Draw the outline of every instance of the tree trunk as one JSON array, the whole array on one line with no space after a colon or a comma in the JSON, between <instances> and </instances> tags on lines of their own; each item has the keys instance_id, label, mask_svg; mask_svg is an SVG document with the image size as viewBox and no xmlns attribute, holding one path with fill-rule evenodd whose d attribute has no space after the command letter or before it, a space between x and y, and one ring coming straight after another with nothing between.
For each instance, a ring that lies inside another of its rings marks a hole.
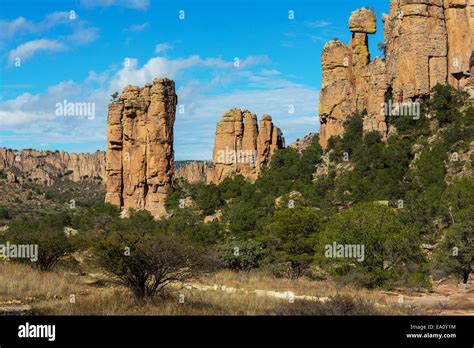
<instances>
[{"instance_id":1,"label":"tree trunk","mask_svg":"<svg viewBox=\"0 0 474 348\"><path fill-rule=\"evenodd\" d=\"M470 272L470 270L464 270L463 273L463 283L466 284L467 284Z\"/></svg>"}]
</instances>

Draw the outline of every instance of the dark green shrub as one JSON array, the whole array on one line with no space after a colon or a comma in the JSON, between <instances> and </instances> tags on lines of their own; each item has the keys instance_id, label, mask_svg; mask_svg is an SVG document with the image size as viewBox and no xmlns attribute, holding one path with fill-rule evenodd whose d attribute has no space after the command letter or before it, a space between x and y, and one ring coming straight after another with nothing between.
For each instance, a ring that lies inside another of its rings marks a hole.
<instances>
[{"instance_id":1,"label":"dark green shrub","mask_svg":"<svg viewBox=\"0 0 474 348\"><path fill-rule=\"evenodd\" d=\"M467 98L467 93L463 91L459 91L451 86L438 84L432 89L432 97L429 103L429 109L438 121L441 127L459 120L461 117L461 112L460 110Z\"/></svg>"},{"instance_id":2,"label":"dark green shrub","mask_svg":"<svg viewBox=\"0 0 474 348\"><path fill-rule=\"evenodd\" d=\"M0 206L0 219L8 220L11 219L11 216L7 208L6 208L2 206Z\"/></svg>"},{"instance_id":3,"label":"dark green shrub","mask_svg":"<svg viewBox=\"0 0 474 348\"><path fill-rule=\"evenodd\" d=\"M419 242L416 232L402 223L394 210L380 204L370 203L363 203L355 206L349 210L338 213L331 217L321 234L316 247L315 255L320 264L336 277L349 278L365 287L389 287L398 283L406 283L409 273L423 273L425 261L419 246ZM346 246L350 247L351 254L345 252ZM355 253L354 245L361 255ZM343 247L344 253L339 252Z\"/></svg>"},{"instance_id":4,"label":"dark green shrub","mask_svg":"<svg viewBox=\"0 0 474 348\"><path fill-rule=\"evenodd\" d=\"M80 236L67 235L64 228L70 226L71 222L70 217L67 213L57 213L42 219L24 219L13 222L9 224L9 228L4 237L11 243L25 245L37 245L38 249L38 259L34 264L40 269L45 271L50 270L63 258L70 255L84 246ZM19 259L17 260L29 262L29 260Z\"/></svg>"},{"instance_id":5,"label":"dark green shrub","mask_svg":"<svg viewBox=\"0 0 474 348\"><path fill-rule=\"evenodd\" d=\"M159 234L144 233L137 229L134 233L113 232L104 239L99 241L95 249L97 258L101 266L109 273L119 278L122 283L129 288L137 298L152 298L158 295L163 295L169 285L188 281L214 269L217 264L214 257L207 251L192 245L187 241L181 238Z\"/></svg>"},{"instance_id":6,"label":"dark green shrub","mask_svg":"<svg viewBox=\"0 0 474 348\"><path fill-rule=\"evenodd\" d=\"M262 235L257 239L264 244L267 251L267 255L265 260L267 264L276 264L283 265L279 269L284 271L286 277L295 278L305 275L308 270L313 259L314 251L314 239L322 224L322 218L320 213L312 209L302 208L277 210L274 215L265 226Z\"/></svg>"},{"instance_id":7,"label":"dark green shrub","mask_svg":"<svg viewBox=\"0 0 474 348\"><path fill-rule=\"evenodd\" d=\"M222 265L228 269L248 271L255 268L258 268L265 254L261 244L253 241L242 241L237 240L226 243L218 246L218 252Z\"/></svg>"}]
</instances>

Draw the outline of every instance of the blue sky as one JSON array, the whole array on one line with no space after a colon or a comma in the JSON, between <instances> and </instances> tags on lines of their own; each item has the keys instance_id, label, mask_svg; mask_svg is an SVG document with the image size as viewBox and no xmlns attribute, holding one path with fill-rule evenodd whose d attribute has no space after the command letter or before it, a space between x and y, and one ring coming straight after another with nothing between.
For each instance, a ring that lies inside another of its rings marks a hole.
<instances>
[{"instance_id":1,"label":"blue sky","mask_svg":"<svg viewBox=\"0 0 474 348\"><path fill-rule=\"evenodd\" d=\"M347 43L350 38L348 19L352 11L365 6L372 7L378 16L378 33L369 37L372 56L378 56L377 43L383 41L382 14L389 11L389 0L148 0L0 0L0 146L18 149L32 148L81 152L92 152L106 149L106 114L111 92L122 90L127 84L142 85L160 76L175 79L179 102L184 112L178 113L175 125L175 156L178 160L211 158L216 124L225 111L233 107L252 110L260 118L263 113L271 114L275 124L281 128L288 143L319 129L317 109L321 72L320 56L324 43L336 37ZM64 101L94 104L96 117L56 116L56 104ZM294 19L289 19L289 11L294 11ZM235 58L240 62L237 68L234 63Z\"/></svg>"}]
</instances>

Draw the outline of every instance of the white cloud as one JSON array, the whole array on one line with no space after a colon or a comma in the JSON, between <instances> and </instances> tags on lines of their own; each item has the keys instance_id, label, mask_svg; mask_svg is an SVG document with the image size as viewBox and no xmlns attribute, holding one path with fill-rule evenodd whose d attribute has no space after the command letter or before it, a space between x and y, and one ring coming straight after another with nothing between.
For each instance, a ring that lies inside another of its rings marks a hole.
<instances>
[{"instance_id":1,"label":"white cloud","mask_svg":"<svg viewBox=\"0 0 474 348\"><path fill-rule=\"evenodd\" d=\"M333 37L338 35L338 28L332 22L320 19L318 20L298 22L290 29L292 31L284 32L279 46L286 48L297 48L302 40L310 40L314 43L320 44L328 41Z\"/></svg>"},{"instance_id":2,"label":"white cloud","mask_svg":"<svg viewBox=\"0 0 474 348\"><path fill-rule=\"evenodd\" d=\"M72 25L78 20L78 16L76 13L74 19L72 19L69 12L65 11L58 11L48 14L42 21L36 22L30 21L21 16L15 19L9 21L7 20L0 20L0 38L5 39L9 39L19 34L30 33L41 34L59 25Z\"/></svg>"},{"instance_id":3,"label":"white cloud","mask_svg":"<svg viewBox=\"0 0 474 348\"><path fill-rule=\"evenodd\" d=\"M324 43L328 41L329 40L325 37L314 35L309 35L309 36L313 42L319 43L320 42Z\"/></svg>"},{"instance_id":4,"label":"white cloud","mask_svg":"<svg viewBox=\"0 0 474 348\"><path fill-rule=\"evenodd\" d=\"M85 7L88 8L102 7L119 6L132 9L141 10L145 10L149 8L150 2L149 0L81 0L80 4Z\"/></svg>"},{"instance_id":5,"label":"white cloud","mask_svg":"<svg viewBox=\"0 0 474 348\"><path fill-rule=\"evenodd\" d=\"M8 136L0 135L0 147L11 141L18 142L25 144L20 138L24 137L29 142L33 142L35 148L41 144L76 144L87 145L89 150L93 151L98 148L104 148L106 135L106 119L107 105L110 98L105 89L93 89L87 86L70 81L64 81L56 85L51 86L41 93L33 95L26 93L20 95L16 98L0 102L0 130L13 133ZM90 119L85 116L56 116L56 103L63 103L64 99L68 102L94 103L96 116Z\"/></svg>"},{"instance_id":6,"label":"white cloud","mask_svg":"<svg viewBox=\"0 0 474 348\"><path fill-rule=\"evenodd\" d=\"M56 103L61 102L65 99L72 101L89 101L93 97L92 90L87 90L81 85L70 80L61 82L55 85L48 87L44 92L33 95L29 93L24 93L15 98L0 103L0 123L2 126L23 127L30 127L37 128L36 121L51 121L59 118L55 114L55 107ZM28 117L22 117L23 114Z\"/></svg>"},{"instance_id":7,"label":"white cloud","mask_svg":"<svg viewBox=\"0 0 474 348\"><path fill-rule=\"evenodd\" d=\"M109 77L109 73L107 71L99 74L98 75L95 71L91 70L92 71L89 71L88 75L85 81L87 83L97 83L101 85L105 83Z\"/></svg>"},{"instance_id":8,"label":"white cloud","mask_svg":"<svg viewBox=\"0 0 474 348\"><path fill-rule=\"evenodd\" d=\"M173 46L171 44L167 43L160 43L155 46L155 53L158 54L164 53L169 50L173 48Z\"/></svg>"},{"instance_id":9,"label":"white cloud","mask_svg":"<svg viewBox=\"0 0 474 348\"><path fill-rule=\"evenodd\" d=\"M149 23L148 22L144 22L146 23L136 25L132 25L124 29L124 31L129 32L137 32L145 30L149 25Z\"/></svg>"},{"instance_id":10,"label":"white cloud","mask_svg":"<svg viewBox=\"0 0 474 348\"><path fill-rule=\"evenodd\" d=\"M240 64L241 67L249 67L259 65L271 64L271 60L268 56L264 55L260 56L250 56L245 58Z\"/></svg>"},{"instance_id":11,"label":"white cloud","mask_svg":"<svg viewBox=\"0 0 474 348\"><path fill-rule=\"evenodd\" d=\"M78 18L78 14L76 12L72 13L67 11L59 11L48 14L43 21L34 26L36 31L44 31L52 28L59 25L64 24L68 25L79 19Z\"/></svg>"},{"instance_id":12,"label":"white cloud","mask_svg":"<svg viewBox=\"0 0 474 348\"><path fill-rule=\"evenodd\" d=\"M214 84L220 85L230 78L234 79L246 73L248 68L261 65L270 64L272 60L267 56L249 56L241 60L238 69L234 65L234 61L226 61L218 57L208 58L204 59L197 55L186 58L169 59L165 57L155 57L150 59L141 67L138 66L138 61L132 58L128 58L128 66L123 66L116 74L111 83L112 90L117 91L130 84L135 85L141 85L152 82L155 77L166 77L174 79L187 70L194 69L209 69L214 71Z\"/></svg>"},{"instance_id":13,"label":"white cloud","mask_svg":"<svg viewBox=\"0 0 474 348\"><path fill-rule=\"evenodd\" d=\"M270 70L266 69L262 69L260 72L261 75L266 76L273 76L280 75L281 73L280 71L273 69Z\"/></svg>"},{"instance_id":14,"label":"white cloud","mask_svg":"<svg viewBox=\"0 0 474 348\"><path fill-rule=\"evenodd\" d=\"M322 28L327 27L332 25L332 23L328 21L322 20L316 20L314 21L306 21L305 24L307 27L312 28Z\"/></svg>"},{"instance_id":15,"label":"white cloud","mask_svg":"<svg viewBox=\"0 0 474 348\"><path fill-rule=\"evenodd\" d=\"M73 82L72 80L67 80L69 81L64 81L56 85L48 87L47 92L48 95L54 98L54 97L59 95L63 97L66 97L78 95L81 91L81 86Z\"/></svg>"},{"instance_id":16,"label":"white cloud","mask_svg":"<svg viewBox=\"0 0 474 348\"><path fill-rule=\"evenodd\" d=\"M182 73L187 70L194 68L225 69L229 69L233 67L233 62L227 62L220 58L213 58L203 59L195 54L187 58L170 59L163 57L155 57L150 59L140 68L136 59L129 58L129 62L128 66L123 66L115 75L111 82L111 89L115 91L120 91L127 85L141 85L152 82L154 78L161 77L166 77L174 79Z\"/></svg>"},{"instance_id":17,"label":"white cloud","mask_svg":"<svg viewBox=\"0 0 474 348\"><path fill-rule=\"evenodd\" d=\"M93 42L98 38L98 28L94 28L90 27L92 28L80 28L76 29L73 33L67 36L66 41L71 41L77 44L85 44Z\"/></svg>"},{"instance_id":18,"label":"white cloud","mask_svg":"<svg viewBox=\"0 0 474 348\"><path fill-rule=\"evenodd\" d=\"M21 49L26 50L31 53L30 56L26 55L26 60L37 51L43 50L52 51L56 51L63 50L71 44L77 45L86 44L95 41L98 37L98 29L90 26L83 20L79 19L79 15L75 12L73 16L69 11L57 11L46 15L42 21L37 22L29 21L23 17L19 17L10 21L4 20L0 20L0 48L4 47L11 41L18 41L25 34L29 34L30 40L19 45L9 53L17 54L26 52L16 51ZM55 38L33 38L32 35L43 35L52 29L61 25L65 26L70 30L70 34L59 36Z\"/></svg>"},{"instance_id":19,"label":"white cloud","mask_svg":"<svg viewBox=\"0 0 474 348\"><path fill-rule=\"evenodd\" d=\"M30 59L35 53L42 51L47 51L52 52L59 51L67 49L63 44L58 41L45 39L34 40L27 42L18 46L14 49L9 52L9 63L13 65L15 58L19 58L23 61Z\"/></svg>"},{"instance_id":20,"label":"white cloud","mask_svg":"<svg viewBox=\"0 0 474 348\"><path fill-rule=\"evenodd\" d=\"M26 30L31 31L33 27L31 22L29 22L23 17L19 17L15 19L10 21L4 20L0 20L0 37L3 38L10 38L12 37L19 32L23 30Z\"/></svg>"},{"instance_id":21,"label":"white cloud","mask_svg":"<svg viewBox=\"0 0 474 348\"><path fill-rule=\"evenodd\" d=\"M2 128L12 126L20 125L47 119L49 118L48 114L38 110L35 112L30 112L33 110L33 106L38 104L41 100L40 95L32 95L28 93L23 93L16 98L11 100L8 100L0 104L0 124Z\"/></svg>"}]
</instances>

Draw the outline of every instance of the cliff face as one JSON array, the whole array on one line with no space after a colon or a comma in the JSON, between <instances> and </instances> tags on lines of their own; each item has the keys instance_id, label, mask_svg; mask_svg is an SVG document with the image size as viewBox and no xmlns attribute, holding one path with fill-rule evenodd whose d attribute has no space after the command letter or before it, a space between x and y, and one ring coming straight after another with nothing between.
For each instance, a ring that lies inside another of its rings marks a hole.
<instances>
[{"instance_id":1,"label":"cliff face","mask_svg":"<svg viewBox=\"0 0 474 348\"><path fill-rule=\"evenodd\" d=\"M146 209L158 218L166 214L164 206L167 191L170 187L173 173L174 154L173 149L173 129L177 99L174 82L168 79L155 79L152 84L146 85L142 88L131 86L125 87L119 99L109 105L107 136L107 159L106 176L107 187L106 202L119 206L126 212L129 208L138 209Z\"/></svg>"},{"instance_id":2,"label":"cliff face","mask_svg":"<svg viewBox=\"0 0 474 348\"><path fill-rule=\"evenodd\" d=\"M392 2L390 14L384 16L385 35L387 62L387 76L393 91L394 100L407 100L430 94L430 89L438 83L446 83L448 68L448 35L443 0L427 1L405 1ZM450 49L450 55L455 53ZM470 28L464 28L468 32Z\"/></svg>"},{"instance_id":3,"label":"cliff face","mask_svg":"<svg viewBox=\"0 0 474 348\"><path fill-rule=\"evenodd\" d=\"M296 149L300 153L310 146L313 141L313 140L316 135L316 133L309 133L309 134L302 138L297 140L289 145L288 146L288 147Z\"/></svg>"},{"instance_id":4,"label":"cliff face","mask_svg":"<svg viewBox=\"0 0 474 348\"><path fill-rule=\"evenodd\" d=\"M271 157L276 149L284 147L284 140L279 129L274 125L270 116L266 115L262 116L259 130L256 115L247 110L231 109L224 114L221 120L217 125L213 156L214 169L210 182L215 183L220 183L227 177L231 177L235 175L241 175L252 181L256 179L262 166L268 165Z\"/></svg>"},{"instance_id":5,"label":"cliff face","mask_svg":"<svg viewBox=\"0 0 474 348\"><path fill-rule=\"evenodd\" d=\"M6 173L8 181L22 184L26 182L32 182L50 186L55 181L63 178L76 182L89 179L105 180L105 154L102 150L92 154L77 154L60 151L25 150L17 151L4 148L0 148L0 172Z\"/></svg>"},{"instance_id":6,"label":"cliff face","mask_svg":"<svg viewBox=\"0 0 474 348\"><path fill-rule=\"evenodd\" d=\"M213 177L214 171L214 167L212 163L207 161L186 161L182 163L175 162L174 180L182 178L191 183L210 183Z\"/></svg>"},{"instance_id":7,"label":"cliff face","mask_svg":"<svg viewBox=\"0 0 474 348\"><path fill-rule=\"evenodd\" d=\"M325 148L330 137L343 134L343 122L355 112L367 111L367 116L364 121L364 131L378 130L385 138L389 132L382 106L387 95L391 95L391 101L397 103L428 97L432 88L439 83L461 88L466 88L472 92L473 84L471 55L473 50L474 36L474 0L391 0L389 15L383 15L385 60L378 58L371 62L368 47L368 35L376 32L376 15L369 9L365 8L353 12L349 20L349 28L353 35L348 46L339 41L332 41L325 45L322 56L323 80L320 95L319 115L321 124L320 133L320 144Z\"/></svg>"}]
</instances>

